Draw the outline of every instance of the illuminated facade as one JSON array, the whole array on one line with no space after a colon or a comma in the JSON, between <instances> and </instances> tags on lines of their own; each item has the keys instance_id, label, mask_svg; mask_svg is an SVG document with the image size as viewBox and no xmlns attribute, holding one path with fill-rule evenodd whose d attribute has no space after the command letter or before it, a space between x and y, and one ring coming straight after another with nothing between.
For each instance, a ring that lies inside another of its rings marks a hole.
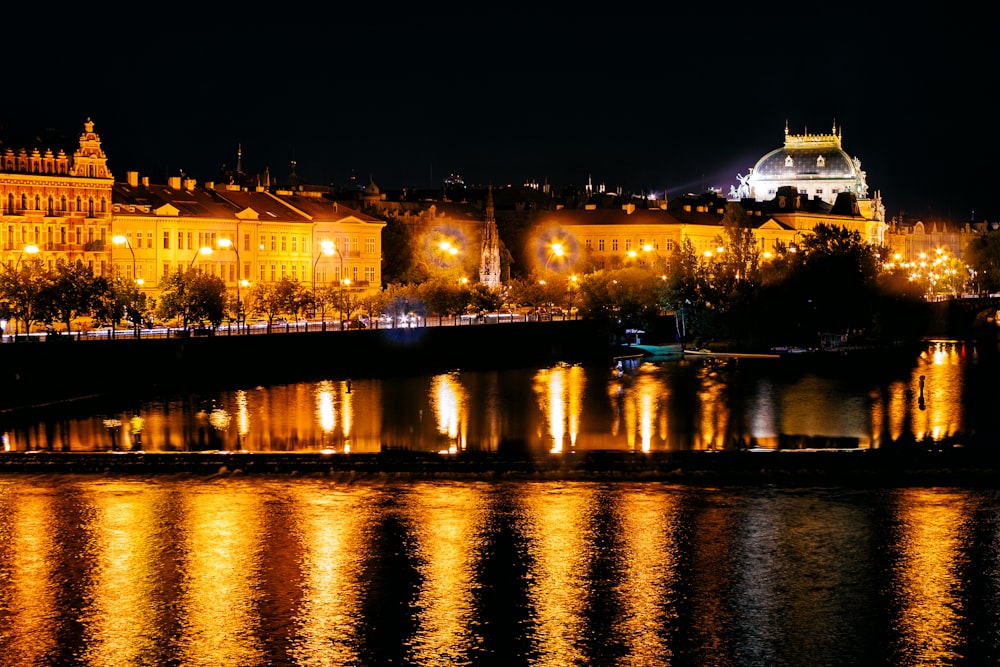
<instances>
[{"instance_id":1,"label":"illuminated facade","mask_svg":"<svg viewBox=\"0 0 1000 667\"><path fill-rule=\"evenodd\" d=\"M32 137L23 142L0 136L0 262L11 268L28 252L50 270L59 259L82 262L97 275L114 275L137 282L145 293L157 296L161 279L170 272L193 267L221 277L234 292L238 285L289 278L317 287L345 283L356 289L381 289L381 232L385 222L322 197L321 193L209 184L199 188L193 179L172 176L166 184L154 184L130 171L125 181L114 181L93 122L88 119L77 141ZM320 242L332 242L331 255L319 251ZM211 248L211 254L202 253L201 248Z\"/></svg>"},{"instance_id":2,"label":"illuminated facade","mask_svg":"<svg viewBox=\"0 0 1000 667\"><path fill-rule=\"evenodd\" d=\"M94 124L89 118L76 142L53 137L32 137L24 143L0 136L0 261L9 268L18 262L26 247L39 250L35 257L51 268L58 259L82 262L96 274L109 272L113 181L99 135L94 132Z\"/></svg>"},{"instance_id":3,"label":"illuminated facade","mask_svg":"<svg viewBox=\"0 0 1000 667\"><path fill-rule=\"evenodd\" d=\"M885 208L878 193L870 197L866 171L862 171L860 159L848 155L842 148L842 130L834 125L830 134L791 134L786 121L783 146L764 154L746 176L739 175L740 186L730 188L730 198L742 201L747 209L757 209L759 204L771 203L763 209L799 232L811 230L823 216L836 216L838 224L859 233L867 243L882 245L886 240Z\"/></svg>"},{"instance_id":4,"label":"illuminated facade","mask_svg":"<svg viewBox=\"0 0 1000 667\"><path fill-rule=\"evenodd\" d=\"M131 171L126 181L114 184L113 238L124 237L128 242L113 245L112 258L119 275L142 281L153 292L163 276L191 267L221 277L229 289L258 282L272 282L287 278L319 287L346 283L357 289L381 289L381 232L385 222L331 201L317 192L269 191L262 187L254 189L210 183L198 188L194 180L171 177L166 185L155 185ZM320 251L323 242L332 242L332 255Z\"/></svg>"}]
</instances>

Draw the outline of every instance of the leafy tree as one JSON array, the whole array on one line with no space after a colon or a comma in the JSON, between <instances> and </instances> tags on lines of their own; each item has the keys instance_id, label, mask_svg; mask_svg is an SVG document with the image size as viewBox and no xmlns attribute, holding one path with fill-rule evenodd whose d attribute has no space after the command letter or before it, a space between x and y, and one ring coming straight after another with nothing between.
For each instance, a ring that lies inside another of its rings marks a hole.
<instances>
[{"instance_id":1,"label":"leafy tree","mask_svg":"<svg viewBox=\"0 0 1000 667\"><path fill-rule=\"evenodd\" d=\"M33 324L43 322L46 311L43 296L48 292L52 277L42 266L40 260L32 259L20 264L17 268L0 271L0 299L5 303L8 315L15 320L15 333L19 332L18 322L23 325L24 333L29 333Z\"/></svg>"},{"instance_id":2,"label":"leafy tree","mask_svg":"<svg viewBox=\"0 0 1000 667\"><path fill-rule=\"evenodd\" d=\"M584 276L580 283L580 295L584 311L591 317L603 321L615 333L620 335L628 328L647 329L659 312L658 304L660 299L661 279L647 270L639 268L628 268L624 269L600 271Z\"/></svg>"},{"instance_id":3,"label":"leafy tree","mask_svg":"<svg viewBox=\"0 0 1000 667\"><path fill-rule=\"evenodd\" d=\"M44 291L40 296L44 312L43 319L48 323L60 321L68 334L71 330L72 321L78 317L92 312L98 284L91 270L80 261L70 263L60 257L56 262L51 278L44 286Z\"/></svg>"},{"instance_id":4,"label":"leafy tree","mask_svg":"<svg viewBox=\"0 0 1000 667\"><path fill-rule=\"evenodd\" d=\"M208 322L214 327L218 327L223 319L225 310L225 283L220 277L210 275L194 269L189 269L184 272L179 271L169 275L161 281L161 293L156 310L158 317L165 320L179 318L182 326L186 331L192 322Z\"/></svg>"},{"instance_id":5,"label":"leafy tree","mask_svg":"<svg viewBox=\"0 0 1000 667\"><path fill-rule=\"evenodd\" d=\"M472 312L478 313L498 311L504 302L504 297L501 291L489 289L487 286L481 283L474 283L470 290L469 297L469 307Z\"/></svg>"},{"instance_id":6,"label":"leafy tree","mask_svg":"<svg viewBox=\"0 0 1000 667\"><path fill-rule=\"evenodd\" d=\"M263 282L255 283L247 297L247 307L251 312L264 315L268 322L268 332L272 327L274 319L280 315L296 316L308 299L307 293L299 282L286 277L276 282Z\"/></svg>"},{"instance_id":7,"label":"leafy tree","mask_svg":"<svg viewBox=\"0 0 1000 667\"><path fill-rule=\"evenodd\" d=\"M470 301L470 295L469 288L463 283L448 279L438 279L423 283L418 290L418 294L430 313L436 314L440 323L444 316L452 316L464 312Z\"/></svg>"},{"instance_id":8,"label":"leafy tree","mask_svg":"<svg viewBox=\"0 0 1000 667\"><path fill-rule=\"evenodd\" d=\"M980 290L989 293L1000 292L1000 231L993 231L974 237L966 247L965 256L970 267L975 271L976 279Z\"/></svg>"}]
</instances>

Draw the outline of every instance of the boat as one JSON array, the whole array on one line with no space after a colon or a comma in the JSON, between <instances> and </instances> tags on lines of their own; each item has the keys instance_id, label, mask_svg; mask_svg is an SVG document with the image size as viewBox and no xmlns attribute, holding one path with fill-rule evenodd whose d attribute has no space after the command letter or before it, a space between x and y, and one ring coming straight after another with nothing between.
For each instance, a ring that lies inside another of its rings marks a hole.
<instances>
[{"instance_id":1,"label":"boat","mask_svg":"<svg viewBox=\"0 0 1000 667\"><path fill-rule=\"evenodd\" d=\"M670 344L632 344L628 347L643 351L644 356L648 358L659 359L678 359L683 357L685 352L683 346L679 343L674 343Z\"/></svg>"}]
</instances>

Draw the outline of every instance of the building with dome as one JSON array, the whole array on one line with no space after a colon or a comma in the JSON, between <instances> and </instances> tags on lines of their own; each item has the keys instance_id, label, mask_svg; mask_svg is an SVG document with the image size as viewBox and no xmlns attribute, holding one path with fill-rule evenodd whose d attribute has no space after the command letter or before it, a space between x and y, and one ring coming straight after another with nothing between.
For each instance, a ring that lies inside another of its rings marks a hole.
<instances>
[{"instance_id":1,"label":"building with dome","mask_svg":"<svg viewBox=\"0 0 1000 667\"><path fill-rule=\"evenodd\" d=\"M861 168L861 163L858 158L849 156L842 148L842 131L834 125L830 134L791 134L786 120L783 146L766 153L751 170L746 183L749 197L761 201L773 199L782 186L793 186L801 194L824 201L832 206L841 192L854 193L859 201L868 198L867 174Z\"/></svg>"}]
</instances>

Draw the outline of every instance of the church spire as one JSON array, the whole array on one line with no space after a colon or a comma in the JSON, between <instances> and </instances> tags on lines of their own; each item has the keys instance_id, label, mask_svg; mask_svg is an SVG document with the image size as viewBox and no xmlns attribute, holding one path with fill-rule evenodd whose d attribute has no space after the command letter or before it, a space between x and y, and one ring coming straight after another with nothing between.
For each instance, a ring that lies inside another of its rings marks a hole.
<instances>
[{"instance_id":1,"label":"church spire","mask_svg":"<svg viewBox=\"0 0 1000 667\"><path fill-rule=\"evenodd\" d=\"M494 204L492 190L492 184L489 184L487 193L486 216L481 252L480 281L489 289L493 290L500 286L500 272L499 239L495 219Z\"/></svg>"}]
</instances>

